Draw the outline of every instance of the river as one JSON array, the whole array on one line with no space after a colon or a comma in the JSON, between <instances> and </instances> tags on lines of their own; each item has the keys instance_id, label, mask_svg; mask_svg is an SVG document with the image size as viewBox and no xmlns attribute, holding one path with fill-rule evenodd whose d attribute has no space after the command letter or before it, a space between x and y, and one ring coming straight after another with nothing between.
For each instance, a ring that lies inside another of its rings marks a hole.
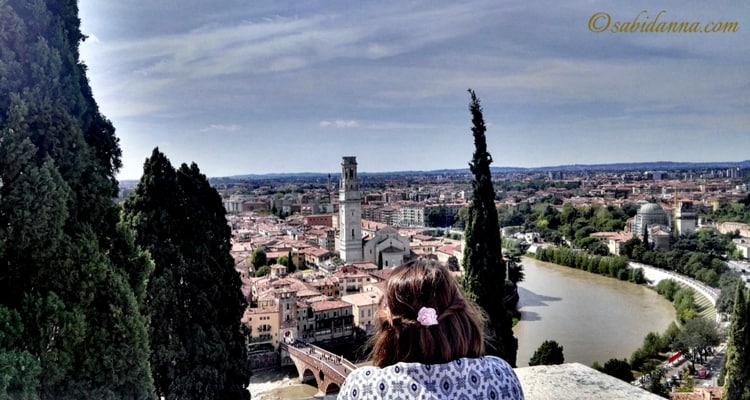
<instances>
[{"instance_id":1,"label":"river","mask_svg":"<svg viewBox=\"0 0 750 400\"><path fill-rule=\"evenodd\" d=\"M513 330L520 341L516 364L520 367L526 366L535 349L545 340L554 340L562 345L566 362L578 362L590 366L595 360L602 364L611 358L629 358L633 351L641 345L644 337L650 332L662 333L675 318L673 306L651 289L578 270L538 261L524 256L523 263L526 278L519 285L521 320ZM318 390L310 385L300 384L285 371L266 371L257 373L251 380L250 389L254 399L299 399L313 397Z\"/></svg>"},{"instance_id":2,"label":"river","mask_svg":"<svg viewBox=\"0 0 750 400\"><path fill-rule=\"evenodd\" d=\"M589 366L596 361L602 364L611 358L628 358L642 343L645 336L650 332L662 333L676 317L672 304L651 289L583 271L540 261L525 256L522 261L526 279L519 284L519 306L522 316L514 331L519 340L517 363L519 367L527 366L532 354L544 340L555 340L562 346L566 362L578 362Z\"/></svg>"}]
</instances>

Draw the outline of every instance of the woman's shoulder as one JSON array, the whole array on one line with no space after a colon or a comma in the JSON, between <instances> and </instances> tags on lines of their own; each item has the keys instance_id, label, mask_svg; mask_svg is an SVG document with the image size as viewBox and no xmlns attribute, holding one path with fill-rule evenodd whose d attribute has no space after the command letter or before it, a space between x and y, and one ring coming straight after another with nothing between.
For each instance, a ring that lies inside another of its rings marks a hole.
<instances>
[{"instance_id":1,"label":"woman's shoulder","mask_svg":"<svg viewBox=\"0 0 750 400\"><path fill-rule=\"evenodd\" d=\"M409 375L426 371L432 371L457 370L474 369L472 370L493 369L505 373L513 371L509 364L501 358L494 356L483 356L475 358L461 358L442 364L424 364L413 362L401 362L381 368L373 366L366 366L358 368L351 373L355 377L360 377L366 379L384 375Z\"/></svg>"},{"instance_id":2,"label":"woman's shoulder","mask_svg":"<svg viewBox=\"0 0 750 400\"><path fill-rule=\"evenodd\" d=\"M425 364L400 362L393 365L381 368L371 366L361 367L352 372L346 379L339 395L339 399L385 398L389 395L399 394L409 398L426 398L455 397L462 394L470 398L477 397L523 399L523 393L514 371L504 360L496 357L485 356L476 358L460 358L444 364Z\"/></svg>"}]
</instances>

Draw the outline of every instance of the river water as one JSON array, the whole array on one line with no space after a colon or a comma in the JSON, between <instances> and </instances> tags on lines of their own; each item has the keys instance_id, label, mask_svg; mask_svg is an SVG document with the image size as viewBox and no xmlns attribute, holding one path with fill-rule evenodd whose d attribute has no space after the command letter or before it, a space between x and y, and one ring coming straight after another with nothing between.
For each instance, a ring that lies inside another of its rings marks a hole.
<instances>
[{"instance_id":1,"label":"river water","mask_svg":"<svg viewBox=\"0 0 750 400\"><path fill-rule=\"evenodd\" d=\"M602 364L611 358L628 358L642 343L645 336L650 332L662 333L676 317L672 304L651 289L591 273L540 261L525 256L522 261L526 279L519 284L519 308L522 314L521 320L514 329L519 345L516 364L520 367L527 366L532 354L544 340L555 340L562 346L566 362L578 362L589 366L596 361Z\"/></svg>"},{"instance_id":2,"label":"river water","mask_svg":"<svg viewBox=\"0 0 750 400\"><path fill-rule=\"evenodd\" d=\"M650 332L662 333L676 317L672 305L651 289L578 270L538 261L524 256L523 263L526 279L519 284L519 306L523 317L513 330L520 341L516 364L520 367L526 366L535 349L545 340L555 340L562 346L566 362L578 362L590 366L595 360L602 364L611 358L628 358L642 343L644 337ZM312 385L301 384L287 371L263 371L255 374L251 380L250 389L253 399L265 400L310 398L318 392Z\"/></svg>"}]
</instances>

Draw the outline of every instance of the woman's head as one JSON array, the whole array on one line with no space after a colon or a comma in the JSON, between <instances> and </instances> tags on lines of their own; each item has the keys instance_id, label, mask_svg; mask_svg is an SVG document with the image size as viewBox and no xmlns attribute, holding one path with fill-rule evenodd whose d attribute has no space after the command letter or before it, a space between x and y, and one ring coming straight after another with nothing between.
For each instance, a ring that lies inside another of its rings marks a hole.
<instances>
[{"instance_id":1,"label":"woman's head","mask_svg":"<svg viewBox=\"0 0 750 400\"><path fill-rule=\"evenodd\" d=\"M479 308L472 302L465 299L456 282L447 269L436 262L424 260L419 260L396 267L387 282L378 317L378 330L373 339L372 362L381 368L401 361L434 364L444 363L463 357L476 357L484 354L484 318ZM438 324L425 323L429 319L430 309L434 309ZM421 308L426 308L422 312L422 323L418 320Z\"/></svg>"}]
</instances>

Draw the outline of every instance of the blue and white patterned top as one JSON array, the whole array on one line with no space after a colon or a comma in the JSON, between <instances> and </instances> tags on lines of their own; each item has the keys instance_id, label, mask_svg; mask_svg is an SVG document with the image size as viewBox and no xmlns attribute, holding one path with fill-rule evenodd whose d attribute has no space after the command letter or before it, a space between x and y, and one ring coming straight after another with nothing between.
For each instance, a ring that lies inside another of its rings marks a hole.
<instances>
[{"instance_id":1,"label":"blue and white patterned top","mask_svg":"<svg viewBox=\"0 0 750 400\"><path fill-rule=\"evenodd\" d=\"M446 399L472 400L477 399L495 400L508 399L513 400L524 399L520 383L513 369L502 359L491 355L477 358L461 358L445 364L428 365L417 363L408 363L402 362L383 368L368 366L358 368L348 375L338 395L337 400L394 399L421 399L425 400Z\"/></svg>"}]
</instances>

